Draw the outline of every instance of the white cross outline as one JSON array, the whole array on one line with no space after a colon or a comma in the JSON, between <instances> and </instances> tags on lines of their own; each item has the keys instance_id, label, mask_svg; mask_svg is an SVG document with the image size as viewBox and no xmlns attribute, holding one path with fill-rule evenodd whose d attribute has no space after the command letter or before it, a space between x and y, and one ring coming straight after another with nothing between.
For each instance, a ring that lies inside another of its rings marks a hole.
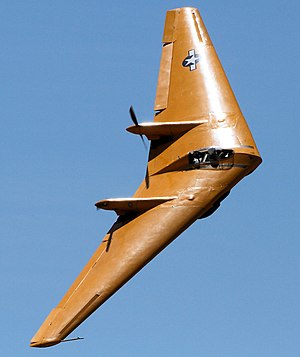
<instances>
[{"instance_id":1,"label":"white cross outline","mask_svg":"<svg viewBox=\"0 0 300 357\"><path fill-rule=\"evenodd\" d=\"M183 60L182 65L185 67L189 67L191 72L197 68L196 64L198 63L200 59L198 54L196 54L194 49L188 51L188 56Z\"/></svg>"}]
</instances>

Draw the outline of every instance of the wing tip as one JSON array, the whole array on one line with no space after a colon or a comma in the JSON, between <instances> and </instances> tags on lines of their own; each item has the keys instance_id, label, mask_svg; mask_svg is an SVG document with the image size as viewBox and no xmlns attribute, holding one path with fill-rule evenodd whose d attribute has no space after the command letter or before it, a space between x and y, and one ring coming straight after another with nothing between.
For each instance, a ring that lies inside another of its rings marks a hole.
<instances>
[{"instance_id":1,"label":"wing tip","mask_svg":"<svg viewBox=\"0 0 300 357\"><path fill-rule=\"evenodd\" d=\"M32 347L40 348L49 347L60 343L62 340L55 338L47 338L49 339L36 340L38 341L31 340L29 346Z\"/></svg>"}]
</instances>

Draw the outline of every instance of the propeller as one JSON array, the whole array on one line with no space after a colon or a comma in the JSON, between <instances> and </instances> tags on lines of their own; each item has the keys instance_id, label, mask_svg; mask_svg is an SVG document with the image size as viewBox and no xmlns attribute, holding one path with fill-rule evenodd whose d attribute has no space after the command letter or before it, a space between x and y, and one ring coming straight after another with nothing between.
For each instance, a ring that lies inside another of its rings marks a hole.
<instances>
[{"instance_id":1,"label":"propeller","mask_svg":"<svg viewBox=\"0 0 300 357\"><path fill-rule=\"evenodd\" d=\"M130 116L135 126L139 127L139 124L136 115L134 111L133 106L130 106L129 110ZM147 167L145 177L146 188L148 189L150 185L149 173L148 168L148 164ZM139 134L141 138L145 148L147 151L147 147L144 138L142 134Z\"/></svg>"},{"instance_id":2,"label":"propeller","mask_svg":"<svg viewBox=\"0 0 300 357\"><path fill-rule=\"evenodd\" d=\"M130 106L129 111L132 122L133 120L134 125L138 127L139 125L136 115L134 111L133 106ZM147 146L145 142L144 138L142 134L139 134L146 150L147 150Z\"/></svg>"}]
</instances>

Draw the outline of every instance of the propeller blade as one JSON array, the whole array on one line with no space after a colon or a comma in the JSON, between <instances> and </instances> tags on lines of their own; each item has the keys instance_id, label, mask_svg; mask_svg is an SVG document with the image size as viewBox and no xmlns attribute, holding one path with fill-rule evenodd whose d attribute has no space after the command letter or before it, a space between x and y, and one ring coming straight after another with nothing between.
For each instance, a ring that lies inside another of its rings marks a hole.
<instances>
[{"instance_id":1,"label":"propeller blade","mask_svg":"<svg viewBox=\"0 0 300 357\"><path fill-rule=\"evenodd\" d=\"M148 189L150 185L150 180L149 175L148 164L147 167L145 177L146 188Z\"/></svg>"},{"instance_id":2,"label":"propeller blade","mask_svg":"<svg viewBox=\"0 0 300 357\"><path fill-rule=\"evenodd\" d=\"M133 106L130 106L129 112L132 120L135 125L138 126L139 126L137 118L133 108Z\"/></svg>"},{"instance_id":3,"label":"propeller blade","mask_svg":"<svg viewBox=\"0 0 300 357\"><path fill-rule=\"evenodd\" d=\"M130 116L133 122L136 126L140 126L139 125L136 115L134 111L133 106L130 106L129 110ZM142 134L139 134L146 150L147 150L147 146L145 142L144 138Z\"/></svg>"},{"instance_id":4,"label":"propeller blade","mask_svg":"<svg viewBox=\"0 0 300 357\"><path fill-rule=\"evenodd\" d=\"M140 134L140 136L146 150L147 150L147 146L145 141L143 135Z\"/></svg>"}]
</instances>

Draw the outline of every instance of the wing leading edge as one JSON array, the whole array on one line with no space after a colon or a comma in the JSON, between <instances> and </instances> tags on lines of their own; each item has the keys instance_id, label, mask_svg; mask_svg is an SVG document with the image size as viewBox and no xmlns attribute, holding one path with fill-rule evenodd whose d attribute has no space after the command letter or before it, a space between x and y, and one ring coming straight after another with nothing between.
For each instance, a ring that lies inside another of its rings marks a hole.
<instances>
[{"instance_id":1,"label":"wing leading edge","mask_svg":"<svg viewBox=\"0 0 300 357\"><path fill-rule=\"evenodd\" d=\"M233 186L250 173L262 162L250 131L240 110L198 11L192 7L167 11L163 40L163 47L155 105L156 114L153 123L142 123L128 129L137 135L146 135L151 141L146 178L132 197L125 199L107 199L96 203L97 208L110 209L115 210L119 216L92 257L58 305L48 316L31 341L31 347L47 347L61 342L83 321L198 218L204 218L213 212L227 195Z\"/></svg>"}]
</instances>

